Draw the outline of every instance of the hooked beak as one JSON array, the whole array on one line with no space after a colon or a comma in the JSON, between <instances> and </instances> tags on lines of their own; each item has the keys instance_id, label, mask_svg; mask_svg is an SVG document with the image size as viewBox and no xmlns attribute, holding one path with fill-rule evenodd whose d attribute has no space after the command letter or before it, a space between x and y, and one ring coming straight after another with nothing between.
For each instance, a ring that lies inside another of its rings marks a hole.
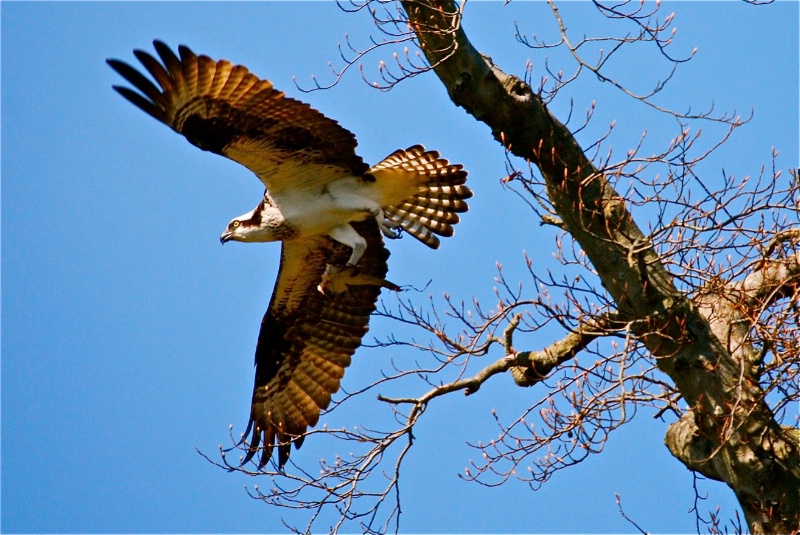
<instances>
[{"instance_id":1,"label":"hooked beak","mask_svg":"<svg viewBox=\"0 0 800 535\"><path fill-rule=\"evenodd\" d=\"M233 233L231 232L225 231L220 237L220 243L224 245L224 244L232 239Z\"/></svg>"}]
</instances>

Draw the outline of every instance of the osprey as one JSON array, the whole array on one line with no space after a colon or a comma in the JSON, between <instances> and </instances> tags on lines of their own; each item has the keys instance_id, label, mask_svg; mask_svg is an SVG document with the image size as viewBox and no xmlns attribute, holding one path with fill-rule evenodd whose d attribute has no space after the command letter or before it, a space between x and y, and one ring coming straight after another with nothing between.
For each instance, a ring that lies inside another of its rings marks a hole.
<instances>
[{"instance_id":1,"label":"osprey","mask_svg":"<svg viewBox=\"0 0 800 535\"><path fill-rule=\"evenodd\" d=\"M454 165L418 145L393 153L371 168L356 153L355 135L303 102L289 98L242 66L196 54L181 45L177 55L161 41L153 41L159 59L139 49L133 52L157 84L127 63L111 59L106 62L137 89L113 86L122 96L199 147L234 160L254 172L267 189L256 208L232 220L220 237L221 242L282 242L280 270L267 311L262 320L255 353L255 379L249 423L244 436L251 434L246 463L261 451L259 467L265 466L277 446L279 468L287 462L292 443L299 449L309 426L316 426L321 410L327 408L366 330L381 288L400 289L386 280L388 256L381 235L396 239L400 228L434 249L439 246L438 236L450 236L472 193L465 185L467 174L460 165Z\"/></svg>"}]
</instances>

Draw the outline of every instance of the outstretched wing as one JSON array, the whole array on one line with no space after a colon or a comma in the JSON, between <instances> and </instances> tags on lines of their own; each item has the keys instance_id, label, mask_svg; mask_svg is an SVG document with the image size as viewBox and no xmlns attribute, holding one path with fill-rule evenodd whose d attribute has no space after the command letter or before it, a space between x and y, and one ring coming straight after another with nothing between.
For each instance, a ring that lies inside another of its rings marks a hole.
<instances>
[{"instance_id":1,"label":"outstretched wing","mask_svg":"<svg viewBox=\"0 0 800 535\"><path fill-rule=\"evenodd\" d=\"M246 463L261 450L259 468L267 464L276 445L279 453L279 466L283 466L288 459L292 442L299 449L308 427L316 425L321 410L328 407L332 394L338 391L344 372L367 330L370 314L375 310L380 288L377 284L359 285L339 294L323 295L317 288L327 264L345 264L351 249L325 236L315 238L283 242L280 270L270 305L263 319L257 345L255 359L256 373L250 420L245 436L252 430ZM388 254L375 220L371 219L353 225L369 244L358 266L363 275L382 281L386 275Z\"/></svg>"},{"instance_id":2,"label":"outstretched wing","mask_svg":"<svg viewBox=\"0 0 800 535\"><path fill-rule=\"evenodd\" d=\"M197 55L185 46L178 46L179 57L163 42L156 40L153 44L161 62L145 51L135 50L135 55L158 85L133 67L119 60L110 59L106 62L141 93L125 87L114 86L115 90L142 110L186 137L188 141L202 149L228 157L252 170L272 193L276 193L287 188L318 190L331 181L348 174L362 175L369 167L354 153L357 144L354 134L305 103L289 98L273 87L271 82L259 78L244 67L225 60L215 61L204 55Z\"/></svg>"}]
</instances>

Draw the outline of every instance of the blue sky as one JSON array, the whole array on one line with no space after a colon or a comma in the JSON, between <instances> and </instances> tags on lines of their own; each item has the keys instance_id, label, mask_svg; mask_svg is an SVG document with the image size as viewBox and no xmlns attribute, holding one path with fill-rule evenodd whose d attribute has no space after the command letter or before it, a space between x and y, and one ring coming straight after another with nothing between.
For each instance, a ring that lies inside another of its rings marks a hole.
<instances>
[{"instance_id":1,"label":"blue sky","mask_svg":"<svg viewBox=\"0 0 800 535\"><path fill-rule=\"evenodd\" d=\"M475 295L491 305L496 262L502 262L510 279L524 277L523 249L542 267L554 268L554 232L532 219L523 202L499 184L506 173L503 152L490 138L488 129L452 105L434 76L420 76L385 94L368 88L354 71L332 90L302 95L291 80L309 88L314 73L322 79L345 34L363 45L372 29L364 14L347 15L329 3L53 3L3 2L2 11L2 527L3 532L285 532L281 519L304 526L307 513L277 510L248 497L243 487L269 483L225 472L208 464L194 449L214 456L231 423L241 432L248 414L253 375L252 358L258 327L277 273L278 245L219 245L218 236L231 218L254 207L262 186L246 169L194 147L123 100L109 87L121 80L103 61L111 57L133 62L132 48L150 49L153 38L245 65L294 97L304 99L357 134L361 156L373 163L397 148L421 143L466 166L475 196L455 235L434 252L409 239L391 243L390 280L419 287L433 281L417 301L446 292L467 302ZM689 532L694 529L692 476L663 446L665 425L644 414L613 435L604 453L556 476L535 493L516 480L498 488L485 488L456 478L476 453L464 444L493 438L492 408L508 421L542 392L515 388L508 377L498 377L474 396L454 395L429 407L403 471L401 528L406 532L631 532L617 511L614 494L621 494L626 513L651 532ZM702 168L711 185L723 170L741 176L758 173L775 146L781 169L798 165L798 2L783 2L760 8L733 2L665 3L664 14L676 11L676 50L684 54L698 46L697 57L680 69L662 101L674 106L755 112L754 119ZM508 72L522 74L530 57L538 80L545 56L514 43L514 20L525 33L553 36L554 22L543 2L510 4L469 3L464 24L474 44ZM596 126L582 134L582 143L616 119L614 147L622 155L645 129L653 142L672 138L675 124L587 78L552 106L562 118L572 97L578 112L597 100ZM360 349L343 385L357 390L394 360L421 358L395 349ZM328 418L347 427L391 420L389 409L370 395L344 404ZM588 3L564 3L560 11L577 35L604 26ZM703 512L720 505L726 517L737 507L724 485L705 482ZM619 74L633 84L659 68L644 49ZM309 440L292 457L307 466L334 453L329 442ZM387 320L374 320L369 336L385 336L397 327ZM533 350L549 344L559 333L543 332L527 339ZM425 384L412 384L406 395L424 393ZM367 59L367 73L387 54ZM647 213L634 214L645 228Z\"/></svg>"}]
</instances>

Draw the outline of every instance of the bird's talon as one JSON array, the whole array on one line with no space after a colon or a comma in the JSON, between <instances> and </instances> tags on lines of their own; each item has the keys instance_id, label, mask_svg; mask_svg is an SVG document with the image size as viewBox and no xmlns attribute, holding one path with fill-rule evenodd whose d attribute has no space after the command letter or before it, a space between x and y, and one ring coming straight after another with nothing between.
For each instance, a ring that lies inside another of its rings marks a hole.
<instances>
[{"instance_id":1,"label":"bird's talon","mask_svg":"<svg viewBox=\"0 0 800 535\"><path fill-rule=\"evenodd\" d=\"M399 239L401 235L397 232L389 228L381 228L382 232L385 237L389 239Z\"/></svg>"}]
</instances>

